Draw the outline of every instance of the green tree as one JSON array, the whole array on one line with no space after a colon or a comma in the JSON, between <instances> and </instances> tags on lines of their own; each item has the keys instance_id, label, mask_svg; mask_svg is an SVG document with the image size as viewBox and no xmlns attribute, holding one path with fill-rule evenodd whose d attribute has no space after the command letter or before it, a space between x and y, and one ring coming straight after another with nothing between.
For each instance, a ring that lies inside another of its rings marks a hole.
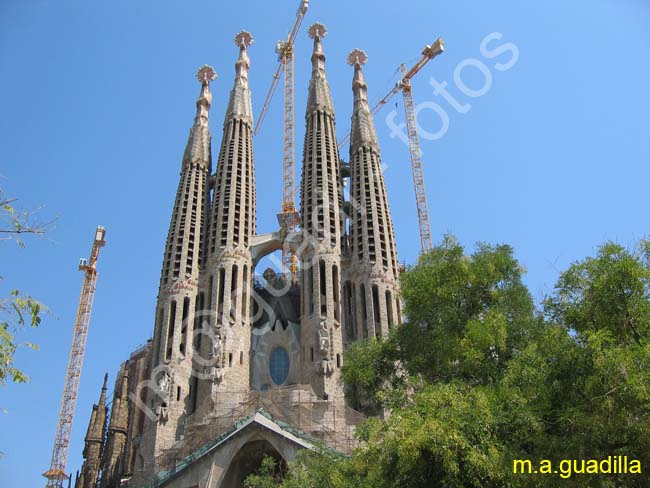
<instances>
[{"instance_id":1,"label":"green tree","mask_svg":"<svg viewBox=\"0 0 650 488\"><path fill-rule=\"evenodd\" d=\"M258 472L248 476L243 485L247 488L269 488L279 486L286 488L349 488L364 486L363 481L355 472L352 466L351 459L326 449L319 449L315 451L302 450L298 453L294 462L290 463L287 471L281 473L275 460L267 455L263 460Z\"/></svg>"},{"instance_id":2,"label":"green tree","mask_svg":"<svg viewBox=\"0 0 650 488\"><path fill-rule=\"evenodd\" d=\"M352 345L345 356L344 378L353 385L352 400L390 407L390 416L370 419L357 430L360 443L351 458L318 457L292 464L281 487L303 486L396 488L453 487L552 487L560 485L586 487L650 486L649 474L575 474L567 481L556 475L513 475L512 470L514 459L551 460L556 470L561 460L599 460L618 455L639 460L646 471L650 459L650 275L650 245L643 240L633 252L610 242L600 247L596 255L575 263L560 275L554 291L544 301L538 314L521 279L522 270L509 247L480 245L470 257L453 239L447 239L406 272L402 281L407 322L384 340L372 340Z\"/></svg>"},{"instance_id":3,"label":"green tree","mask_svg":"<svg viewBox=\"0 0 650 488\"><path fill-rule=\"evenodd\" d=\"M522 280L523 268L514 257L512 248L506 245L491 246L479 243L475 252L468 256L461 245L452 237L447 236L442 244L420 257L418 264L404 273L401 280L405 314L409 320L400 327L393 330L389 338L381 341L371 340L355 344L347 351L343 371L344 380L350 387L353 399L367 399L380 403L388 402L387 395L398 402L405 398L401 391L406 379L417 377L428 383L461 379L472 384L486 384L498 381L512 355L522 349L538 326L534 313L535 307L529 292ZM391 386L397 388L397 394L389 395Z\"/></svg>"},{"instance_id":4,"label":"green tree","mask_svg":"<svg viewBox=\"0 0 650 488\"><path fill-rule=\"evenodd\" d=\"M282 473L280 472L278 464L272 456L264 456L260 467L257 472L247 477L244 483L245 488L272 488L278 485L282 480Z\"/></svg>"},{"instance_id":5,"label":"green tree","mask_svg":"<svg viewBox=\"0 0 650 488\"><path fill-rule=\"evenodd\" d=\"M21 346L37 349L36 345L27 342L21 344L16 341L16 334L24 327L36 327L40 324L44 306L32 297L14 289L8 297L0 298L0 385L5 385L8 380L19 383L28 381L29 377L14 365L15 352ZM34 212L17 210L14 205L17 199L8 197L0 187L0 240L14 240L20 247L24 246L21 235L43 235L52 222L40 223L34 223L33 218Z\"/></svg>"},{"instance_id":6,"label":"green tree","mask_svg":"<svg viewBox=\"0 0 650 488\"><path fill-rule=\"evenodd\" d=\"M597 256L575 263L561 275L556 287L556 292L544 302L544 308L549 319L574 330L580 334L597 331L607 330L617 342L625 344L635 342L639 345L646 341L650 333L650 241L641 241L633 253L614 243L608 243L599 248Z\"/></svg>"}]
</instances>

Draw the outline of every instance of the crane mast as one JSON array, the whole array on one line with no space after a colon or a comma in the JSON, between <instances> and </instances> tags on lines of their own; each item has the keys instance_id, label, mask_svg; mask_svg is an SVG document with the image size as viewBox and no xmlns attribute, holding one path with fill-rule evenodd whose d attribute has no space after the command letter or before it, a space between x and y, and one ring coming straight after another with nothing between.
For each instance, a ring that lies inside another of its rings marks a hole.
<instances>
[{"instance_id":1,"label":"crane mast","mask_svg":"<svg viewBox=\"0 0 650 488\"><path fill-rule=\"evenodd\" d=\"M283 161L283 193L282 210L278 215L278 219L284 239L288 235L295 232L299 219L299 214L295 207L295 189L294 176L295 172L294 127L295 116L294 103L294 59L293 46L287 42L278 46L281 50L282 61L284 66L285 79L284 88L284 128ZM297 279L297 257L284 245L283 250L283 255L282 259L283 273L290 272L292 281Z\"/></svg>"},{"instance_id":2,"label":"crane mast","mask_svg":"<svg viewBox=\"0 0 650 488\"><path fill-rule=\"evenodd\" d=\"M286 39L277 43L276 49L279 59L279 64L273 77L272 83L259 116L254 130L254 134L258 133L278 84L281 72L284 72L284 112L283 143L283 188L282 211L277 215L283 241L289 235L295 232L299 221L299 214L295 206L295 185L294 181L295 167L295 138L294 127L295 123L294 92L294 42L308 8L309 0L301 0L296 15L296 19ZM282 273L291 275L293 283L297 278L297 259L294 253L285 243L282 256Z\"/></svg>"},{"instance_id":3,"label":"crane mast","mask_svg":"<svg viewBox=\"0 0 650 488\"><path fill-rule=\"evenodd\" d=\"M416 116L410 80L432 59L444 51L444 42L442 38L438 38L433 45L426 45L422 52L423 57L413 66L408 71L404 64L399 65L403 76L392 89L372 108L372 115L376 114L394 95L401 91L403 96L409 148L413 177L418 217L421 245L422 251L427 251L433 248L430 223L421 155L417 126ZM346 134L339 142L339 147L345 146L350 140L350 134Z\"/></svg>"},{"instance_id":4,"label":"crane mast","mask_svg":"<svg viewBox=\"0 0 650 488\"><path fill-rule=\"evenodd\" d=\"M77 312L62 398L60 408L50 468L43 475L47 479L46 488L62 488L64 480L68 478L65 471L75 409L80 380L87 337L97 279L96 265L99 255L100 248L104 246L106 229L99 225L96 230L90 256L88 260L81 258L78 269L84 273L80 298Z\"/></svg>"},{"instance_id":5,"label":"crane mast","mask_svg":"<svg viewBox=\"0 0 650 488\"><path fill-rule=\"evenodd\" d=\"M421 250L426 251L431 250L433 246L432 241L428 208L419 140L417 132L417 124L412 92L410 81L402 82L401 90L403 95L410 155L415 193L421 244ZM407 71L405 67L402 63L401 68L404 74Z\"/></svg>"}]
</instances>

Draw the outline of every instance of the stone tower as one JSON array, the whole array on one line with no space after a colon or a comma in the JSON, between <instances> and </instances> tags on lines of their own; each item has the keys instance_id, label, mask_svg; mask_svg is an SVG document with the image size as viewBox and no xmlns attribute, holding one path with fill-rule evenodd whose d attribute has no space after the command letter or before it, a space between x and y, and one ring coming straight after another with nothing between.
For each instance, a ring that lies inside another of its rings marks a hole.
<instances>
[{"instance_id":1,"label":"stone tower","mask_svg":"<svg viewBox=\"0 0 650 488\"><path fill-rule=\"evenodd\" d=\"M350 158L350 205L349 266L344 286L345 318L353 339L385 336L390 328L399 323L400 312L397 256L392 222L383 175L380 151L372 114L368 105L367 88L361 66L367 62L367 56L363 51L356 49L349 54L348 63L354 67L353 85L354 105L351 123Z\"/></svg>"},{"instance_id":2,"label":"stone tower","mask_svg":"<svg viewBox=\"0 0 650 488\"><path fill-rule=\"evenodd\" d=\"M207 363L200 393L200 404L220 392L247 391L250 386L250 292L252 277L251 241L255 233L255 187L252 130L253 120L251 94L248 84L248 72L250 64L247 49L253 40L249 32L243 31L235 36L235 42L239 49L239 56L235 64L235 79L230 95L223 126L223 133L214 184L208 229L206 238L207 256L202 284L205 290L206 308L210 311L209 330L201 336L212 339L201 342L202 356Z\"/></svg>"},{"instance_id":3,"label":"stone tower","mask_svg":"<svg viewBox=\"0 0 650 488\"><path fill-rule=\"evenodd\" d=\"M129 379L128 360L122 364L115 386L115 391L112 402L110 419L102 460L102 475L100 484L101 488L120 488L120 474L126 471L126 460L124 456L127 439L129 415L128 392L129 394Z\"/></svg>"},{"instance_id":4,"label":"stone tower","mask_svg":"<svg viewBox=\"0 0 650 488\"><path fill-rule=\"evenodd\" d=\"M200 265L203 255L202 247L204 223L206 211L205 198L211 167L210 138L208 114L212 99L208 84L216 77L214 70L207 65L197 71L201 89L196 105L196 114L183 157L179 182L165 249L156 313L151 366L153 385L149 391L149 408L153 410L145 425L143 449L145 458L151 459L163 449L170 447L182 435L184 419L190 409L189 405L196 396L192 388L195 384L192 373L193 351L192 347L194 310L201 304L197 301Z\"/></svg>"},{"instance_id":5,"label":"stone tower","mask_svg":"<svg viewBox=\"0 0 650 488\"><path fill-rule=\"evenodd\" d=\"M106 384L94 409L86 440L80 488L95 486L101 467L101 488L111 488L126 480L130 487L241 486L245 477L256 469L263 453L290 463L299 449L313 449L312 439L318 438L328 447L348 454L354 446L354 428L366 417L347 408L340 374L345 346L357 340L384 336L401 321L395 239L381 166L380 149L368 100L362 68L367 58L364 52L355 49L347 59L354 68L350 163L341 162L336 138L335 113L326 72L322 42L327 30L318 22L308 29L313 42L300 191L301 231L287 236L279 229L257 235L252 111L248 49L254 39L244 30L234 37L239 52L225 116L215 173L212 168L208 114L212 100L209 84L216 76L212 68L204 65L197 74L202 87L196 105L196 114L183 157L179 184L164 252L153 338L122 364L116 383L108 434L104 439ZM271 269L254 271L260 260L288 245L301 262L298 284ZM350 201L346 201L343 182L350 178Z\"/></svg>"},{"instance_id":6,"label":"stone tower","mask_svg":"<svg viewBox=\"0 0 650 488\"><path fill-rule=\"evenodd\" d=\"M303 237L309 241L303 243L301 255L302 287L301 340L303 382L311 385L318 396L322 398L342 398L342 386L339 381L343 347L343 329L341 325L340 285L341 279L341 235L342 223L341 214L342 198L340 186L339 155L335 127L335 114L325 70L325 57L322 46L322 39L326 34L326 28L317 22L310 27L309 34L313 40L312 69L306 112L306 127L304 145L301 188L301 208Z\"/></svg>"},{"instance_id":7,"label":"stone tower","mask_svg":"<svg viewBox=\"0 0 650 488\"><path fill-rule=\"evenodd\" d=\"M104 380L99 400L93 407L89 424L85 438L85 445L83 453L84 461L80 474L75 483L75 488L95 488L99 473L100 468L101 454L103 446L106 420L106 396L108 375L106 373Z\"/></svg>"}]
</instances>

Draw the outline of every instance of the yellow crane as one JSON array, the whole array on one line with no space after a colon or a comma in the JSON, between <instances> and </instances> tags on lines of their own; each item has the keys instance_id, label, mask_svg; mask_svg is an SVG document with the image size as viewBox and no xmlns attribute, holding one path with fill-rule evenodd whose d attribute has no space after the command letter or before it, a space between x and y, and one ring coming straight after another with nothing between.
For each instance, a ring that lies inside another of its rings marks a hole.
<instances>
[{"instance_id":1,"label":"yellow crane","mask_svg":"<svg viewBox=\"0 0 650 488\"><path fill-rule=\"evenodd\" d=\"M284 72L284 122L283 155L283 191L282 210L278 215L282 238L294 232L299 222L299 215L295 205L295 190L294 175L295 171L294 96L294 42L303 20L309 6L309 0L301 0L296 15L295 22L286 39L278 42L275 49L279 59L278 67L273 77L273 80L254 129L254 136L258 133L266 114L280 78L280 73ZM287 245L283 245L282 265L284 274L290 273L292 281L297 280L297 258Z\"/></svg>"},{"instance_id":2,"label":"yellow crane","mask_svg":"<svg viewBox=\"0 0 650 488\"><path fill-rule=\"evenodd\" d=\"M82 258L78 269L84 273L82 287L73 335L57 426L50 468L43 475L47 479L46 488L62 488L64 480L69 479L65 471L72 427L83 362L88 331L97 279L96 265L99 255L100 248L104 246L106 229L99 225L96 230L89 260Z\"/></svg>"},{"instance_id":3,"label":"yellow crane","mask_svg":"<svg viewBox=\"0 0 650 488\"><path fill-rule=\"evenodd\" d=\"M405 65L401 64L402 77L386 96L381 99L372 109L372 115L376 114L394 95L401 91L403 95L406 123L414 185L422 251L430 250L433 246L432 241L428 208L418 134L415 110L411 84L411 79L431 60L444 51L444 42L442 38L438 38L433 45L426 45L422 52L422 57L414 66L407 70ZM343 147L350 142L350 134L339 140L339 147Z\"/></svg>"}]
</instances>

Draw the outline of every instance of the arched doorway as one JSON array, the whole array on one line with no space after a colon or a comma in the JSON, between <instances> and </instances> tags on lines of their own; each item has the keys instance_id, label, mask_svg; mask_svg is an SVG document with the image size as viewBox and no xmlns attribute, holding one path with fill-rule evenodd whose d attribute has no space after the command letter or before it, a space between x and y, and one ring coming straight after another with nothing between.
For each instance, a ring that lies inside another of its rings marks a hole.
<instances>
[{"instance_id":1,"label":"arched doorway","mask_svg":"<svg viewBox=\"0 0 650 488\"><path fill-rule=\"evenodd\" d=\"M242 488L247 477L258 470L264 457L269 456L275 459L277 465L282 473L286 472L286 463L278 451L266 440L257 440L249 442L243 446L233 458L223 479L222 488Z\"/></svg>"}]
</instances>

